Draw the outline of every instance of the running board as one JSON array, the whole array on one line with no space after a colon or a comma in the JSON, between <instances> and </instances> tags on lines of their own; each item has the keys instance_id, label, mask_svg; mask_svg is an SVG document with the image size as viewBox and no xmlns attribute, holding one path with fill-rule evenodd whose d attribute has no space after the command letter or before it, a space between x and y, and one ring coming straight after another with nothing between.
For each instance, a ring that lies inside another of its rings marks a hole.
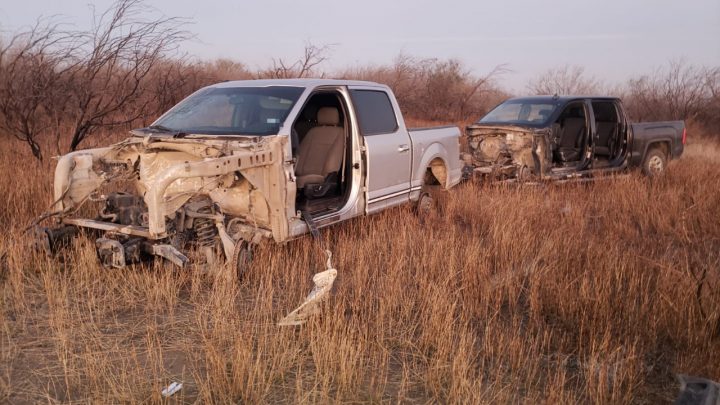
<instances>
[{"instance_id":1,"label":"running board","mask_svg":"<svg viewBox=\"0 0 720 405\"><path fill-rule=\"evenodd\" d=\"M312 236L314 239L318 239L320 235L319 232L317 225L312 217L308 211L302 210L301 212L303 220L304 220L308 227Z\"/></svg>"}]
</instances>

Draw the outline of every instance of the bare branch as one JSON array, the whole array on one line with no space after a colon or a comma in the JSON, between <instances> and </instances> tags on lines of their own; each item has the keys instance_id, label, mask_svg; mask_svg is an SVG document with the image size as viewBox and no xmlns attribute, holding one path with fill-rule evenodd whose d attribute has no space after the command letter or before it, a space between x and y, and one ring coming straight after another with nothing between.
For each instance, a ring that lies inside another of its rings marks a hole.
<instances>
[{"instance_id":1,"label":"bare branch","mask_svg":"<svg viewBox=\"0 0 720 405\"><path fill-rule=\"evenodd\" d=\"M527 86L528 91L534 94L543 95L551 95L555 94L560 95L588 95L601 92L603 86L596 78L587 76L583 67L579 66L574 66L566 65L559 68L550 69L546 71L530 81Z\"/></svg>"},{"instance_id":2,"label":"bare branch","mask_svg":"<svg viewBox=\"0 0 720 405\"><path fill-rule=\"evenodd\" d=\"M324 76L324 73L317 74L316 68L328 59L327 55L331 49L333 45L316 46L308 43L304 49L303 56L292 63L290 63L282 59L273 59L271 68L258 72L256 78L302 78L317 75Z\"/></svg>"}]
</instances>

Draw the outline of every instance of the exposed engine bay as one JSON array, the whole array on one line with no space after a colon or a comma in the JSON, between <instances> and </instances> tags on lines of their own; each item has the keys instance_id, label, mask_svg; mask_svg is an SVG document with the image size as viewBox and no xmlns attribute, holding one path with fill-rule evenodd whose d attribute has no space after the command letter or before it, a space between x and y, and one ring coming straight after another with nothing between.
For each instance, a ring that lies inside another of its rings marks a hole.
<instances>
[{"instance_id":1,"label":"exposed engine bay","mask_svg":"<svg viewBox=\"0 0 720 405\"><path fill-rule=\"evenodd\" d=\"M103 264L110 267L120 267L156 256L162 257L181 267L189 263L213 265L220 262L241 260L247 253L247 247L263 238L286 239L288 232L287 212L294 210L295 188L286 186L288 176L282 163L287 138L272 136L193 139L142 133L109 147L74 152L60 158L55 173L53 206L43 218L55 218L58 226L36 230L40 246L51 252L82 229L95 235L98 254Z\"/></svg>"},{"instance_id":2,"label":"exposed engine bay","mask_svg":"<svg viewBox=\"0 0 720 405\"><path fill-rule=\"evenodd\" d=\"M548 129L536 130L519 127L492 127L476 125L470 125L466 130L469 153L464 154L464 160L467 167L473 167L474 175L496 180L527 180L538 179L549 172L552 166L552 145Z\"/></svg>"}]
</instances>

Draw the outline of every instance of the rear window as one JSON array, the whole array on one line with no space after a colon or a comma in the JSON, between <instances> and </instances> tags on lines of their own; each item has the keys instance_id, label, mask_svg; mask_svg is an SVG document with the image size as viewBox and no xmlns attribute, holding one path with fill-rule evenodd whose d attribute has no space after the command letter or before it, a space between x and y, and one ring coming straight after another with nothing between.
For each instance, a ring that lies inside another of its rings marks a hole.
<instances>
[{"instance_id":1,"label":"rear window","mask_svg":"<svg viewBox=\"0 0 720 405\"><path fill-rule=\"evenodd\" d=\"M358 117L360 129L363 135L368 135L392 133L398 129L397 120L392 105L388 96L384 91L360 90L352 90L351 95Z\"/></svg>"}]
</instances>

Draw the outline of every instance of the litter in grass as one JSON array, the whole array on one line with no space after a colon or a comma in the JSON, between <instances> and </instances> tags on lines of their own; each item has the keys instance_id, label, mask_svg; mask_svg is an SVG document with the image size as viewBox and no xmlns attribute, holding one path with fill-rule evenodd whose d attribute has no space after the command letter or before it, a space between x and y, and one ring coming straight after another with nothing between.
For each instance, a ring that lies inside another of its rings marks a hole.
<instances>
[{"instance_id":1,"label":"litter in grass","mask_svg":"<svg viewBox=\"0 0 720 405\"><path fill-rule=\"evenodd\" d=\"M326 270L320 273L316 273L313 277L314 286L312 290L306 298L304 302L284 318L278 322L278 326L295 326L304 324L309 317L316 314L320 311L319 305L328 295L333 286L337 274L337 270L333 268L331 262L332 254L329 250L325 250L327 255Z\"/></svg>"},{"instance_id":2,"label":"litter in grass","mask_svg":"<svg viewBox=\"0 0 720 405\"><path fill-rule=\"evenodd\" d=\"M182 383L174 382L169 385L169 386L162 390L161 395L166 398L171 396L173 395L182 389L183 385Z\"/></svg>"}]
</instances>

